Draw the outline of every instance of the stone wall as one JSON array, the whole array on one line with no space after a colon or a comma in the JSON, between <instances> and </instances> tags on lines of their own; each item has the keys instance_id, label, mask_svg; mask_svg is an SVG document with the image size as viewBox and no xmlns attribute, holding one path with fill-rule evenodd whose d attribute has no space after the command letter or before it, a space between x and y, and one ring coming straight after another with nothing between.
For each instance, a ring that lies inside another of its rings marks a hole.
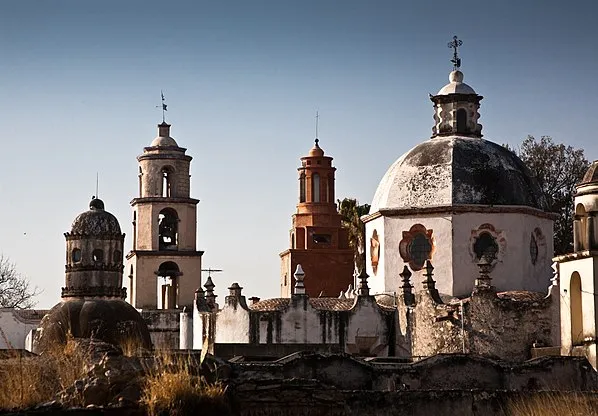
<instances>
[{"instance_id":1,"label":"stone wall","mask_svg":"<svg viewBox=\"0 0 598 416\"><path fill-rule=\"evenodd\" d=\"M531 347L546 347L558 345L560 326L557 318L559 306L558 289L551 291L549 296L535 292L518 291L497 293L489 278L485 283L476 285L470 297L462 299L444 297L444 301L434 288L420 290L413 296L409 290L398 297L399 323L397 342L397 356L427 357L442 353L472 353L512 361L522 361L531 358Z\"/></svg>"},{"instance_id":2,"label":"stone wall","mask_svg":"<svg viewBox=\"0 0 598 416\"><path fill-rule=\"evenodd\" d=\"M147 325L149 330L152 343L155 349L179 349L180 325L180 310L141 310L141 314Z\"/></svg>"}]
</instances>

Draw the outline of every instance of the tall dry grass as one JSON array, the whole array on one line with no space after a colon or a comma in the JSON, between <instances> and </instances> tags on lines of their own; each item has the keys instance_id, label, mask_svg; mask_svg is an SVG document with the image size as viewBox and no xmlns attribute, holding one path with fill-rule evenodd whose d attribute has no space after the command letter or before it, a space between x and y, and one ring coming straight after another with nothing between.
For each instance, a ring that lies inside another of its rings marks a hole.
<instances>
[{"instance_id":1,"label":"tall dry grass","mask_svg":"<svg viewBox=\"0 0 598 416\"><path fill-rule=\"evenodd\" d=\"M553 392L531 392L529 395L510 400L505 409L505 415L511 416L598 416L598 393L583 393L573 392L569 393Z\"/></svg>"},{"instance_id":2,"label":"tall dry grass","mask_svg":"<svg viewBox=\"0 0 598 416\"><path fill-rule=\"evenodd\" d=\"M229 411L226 398L226 388L220 383L208 384L198 373L196 363L192 363L191 359L187 356L168 355L167 353L161 353L156 358L154 367L148 370L142 390L141 402L149 416L164 416L168 415L179 416L201 414L211 414L228 415Z\"/></svg>"},{"instance_id":3,"label":"tall dry grass","mask_svg":"<svg viewBox=\"0 0 598 416\"><path fill-rule=\"evenodd\" d=\"M57 393L70 386L77 380L85 376L86 370L84 353L77 347L73 339L68 339L66 345L56 344L40 356L28 357L14 356L16 357L0 361L0 409L24 408L52 400Z\"/></svg>"}]
</instances>

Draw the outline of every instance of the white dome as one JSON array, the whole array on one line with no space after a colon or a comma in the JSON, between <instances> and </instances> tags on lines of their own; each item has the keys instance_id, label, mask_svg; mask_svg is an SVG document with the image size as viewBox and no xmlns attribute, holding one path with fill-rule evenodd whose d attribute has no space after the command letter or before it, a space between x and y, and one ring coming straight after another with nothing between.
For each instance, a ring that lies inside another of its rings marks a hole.
<instances>
[{"instance_id":1,"label":"white dome","mask_svg":"<svg viewBox=\"0 0 598 416\"><path fill-rule=\"evenodd\" d=\"M462 94L476 94L472 87L462 82L463 80L463 73L458 70L454 70L449 75L449 84L445 85L442 89L440 89L437 95Z\"/></svg>"},{"instance_id":2,"label":"white dome","mask_svg":"<svg viewBox=\"0 0 598 416\"><path fill-rule=\"evenodd\" d=\"M405 209L460 205L491 205L524 206L545 210L544 198L535 180L521 160L512 152L500 145L483 139L457 136L435 137L412 148L392 164L380 182L371 205L370 214L386 209Z\"/></svg>"},{"instance_id":3,"label":"white dome","mask_svg":"<svg viewBox=\"0 0 598 416\"><path fill-rule=\"evenodd\" d=\"M172 147L178 147L178 146L175 140L171 137L162 137L158 136L152 141L151 146L152 147L157 147L155 146L163 147L167 146Z\"/></svg>"}]
</instances>

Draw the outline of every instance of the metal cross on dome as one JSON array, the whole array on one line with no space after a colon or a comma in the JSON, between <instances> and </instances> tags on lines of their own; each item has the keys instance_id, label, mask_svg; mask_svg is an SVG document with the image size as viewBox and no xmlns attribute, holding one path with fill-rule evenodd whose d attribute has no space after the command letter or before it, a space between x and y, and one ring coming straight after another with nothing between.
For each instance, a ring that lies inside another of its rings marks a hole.
<instances>
[{"instance_id":1,"label":"metal cross on dome","mask_svg":"<svg viewBox=\"0 0 598 416\"><path fill-rule=\"evenodd\" d=\"M461 60L458 56L458 47L462 46L463 42L455 35L452 41L447 44L448 48L454 50L453 57L454 58L450 61L453 63L454 70L457 70L461 65Z\"/></svg>"}]
</instances>

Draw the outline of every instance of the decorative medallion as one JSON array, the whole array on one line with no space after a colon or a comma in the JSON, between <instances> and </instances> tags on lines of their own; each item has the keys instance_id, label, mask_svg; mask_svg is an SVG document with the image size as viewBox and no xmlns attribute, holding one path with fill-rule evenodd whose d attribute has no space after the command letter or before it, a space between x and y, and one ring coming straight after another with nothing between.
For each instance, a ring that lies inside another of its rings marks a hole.
<instances>
[{"instance_id":1,"label":"decorative medallion","mask_svg":"<svg viewBox=\"0 0 598 416\"><path fill-rule=\"evenodd\" d=\"M371 238L370 239L370 252L371 264L374 275L376 275L380 256L380 245L377 230L374 230Z\"/></svg>"},{"instance_id":2,"label":"decorative medallion","mask_svg":"<svg viewBox=\"0 0 598 416\"><path fill-rule=\"evenodd\" d=\"M431 260L435 247L433 236L433 230L429 230L424 226L420 224L416 224L411 227L409 231L403 231L402 235L403 237L399 245L399 252L403 260L407 263L409 263L410 268L415 271L421 270L427 260Z\"/></svg>"},{"instance_id":3,"label":"decorative medallion","mask_svg":"<svg viewBox=\"0 0 598 416\"><path fill-rule=\"evenodd\" d=\"M535 237L533 233L531 235L529 248L530 252L530 256L532 264L535 265L538 259L538 245Z\"/></svg>"}]
</instances>

